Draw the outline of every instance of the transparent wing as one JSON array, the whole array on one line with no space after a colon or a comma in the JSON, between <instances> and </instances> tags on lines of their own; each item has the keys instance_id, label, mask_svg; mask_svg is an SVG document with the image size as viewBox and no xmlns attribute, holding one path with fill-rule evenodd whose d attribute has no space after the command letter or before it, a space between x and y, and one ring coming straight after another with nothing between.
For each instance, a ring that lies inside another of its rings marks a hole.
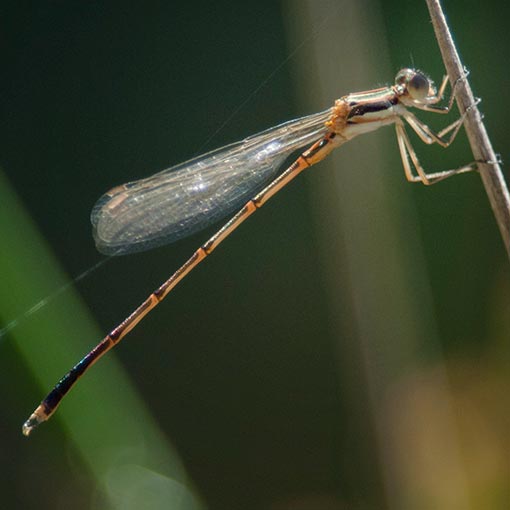
<instances>
[{"instance_id":1,"label":"transparent wing","mask_svg":"<svg viewBox=\"0 0 510 510\"><path fill-rule=\"evenodd\" d=\"M325 124L332 113L328 110L323 112L291 121L168 169L147 178L125 184L112 189L100 198L92 210L91 217L93 233L98 250L107 255L118 255L141 251L172 242L196 232L221 219L238 208L262 189L267 182L275 176L285 159L294 151L314 142L328 131Z\"/></svg>"}]
</instances>

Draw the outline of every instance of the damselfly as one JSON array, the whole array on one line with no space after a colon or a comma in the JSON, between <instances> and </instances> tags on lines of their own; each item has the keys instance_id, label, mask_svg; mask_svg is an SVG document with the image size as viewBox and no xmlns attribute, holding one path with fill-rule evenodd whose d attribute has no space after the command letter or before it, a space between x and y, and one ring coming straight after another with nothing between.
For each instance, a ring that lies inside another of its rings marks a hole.
<instances>
[{"instance_id":1,"label":"damselfly","mask_svg":"<svg viewBox=\"0 0 510 510\"><path fill-rule=\"evenodd\" d=\"M28 436L33 429L53 414L63 398L83 374L142 320L189 273L245 220L302 171L324 159L332 150L359 135L389 124L395 124L397 139L406 177L409 181L431 184L455 174L475 169L475 162L457 169L427 174L421 165L405 130L405 121L412 128L423 142L447 147L457 135L466 113L437 134L409 111L408 107L445 114L451 110L454 98L454 89L447 105L440 106L448 80L445 76L438 91L426 74L412 69L401 69L392 86L347 95L337 100L331 109L291 121L163 171L150 177L114 188L99 199L91 214L94 236L98 250L109 255L121 255L149 249L178 240L202 229L239 209L212 237L196 250L185 263L60 380L23 425L23 433ZM308 147L288 168L278 175L278 170L292 153L304 147Z\"/></svg>"}]
</instances>

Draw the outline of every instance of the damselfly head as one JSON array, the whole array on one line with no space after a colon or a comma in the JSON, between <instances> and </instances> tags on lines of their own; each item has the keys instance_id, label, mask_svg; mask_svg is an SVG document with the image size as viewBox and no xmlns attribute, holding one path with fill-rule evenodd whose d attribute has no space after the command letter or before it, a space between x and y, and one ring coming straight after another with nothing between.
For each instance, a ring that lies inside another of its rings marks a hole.
<instances>
[{"instance_id":1,"label":"damselfly head","mask_svg":"<svg viewBox=\"0 0 510 510\"><path fill-rule=\"evenodd\" d=\"M425 74L420 71L408 68L404 68L397 73L395 80L395 84L399 88L402 95L408 95L412 100L420 103L425 101L427 97L431 97L436 95L436 90L432 81Z\"/></svg>"}]
</instances>

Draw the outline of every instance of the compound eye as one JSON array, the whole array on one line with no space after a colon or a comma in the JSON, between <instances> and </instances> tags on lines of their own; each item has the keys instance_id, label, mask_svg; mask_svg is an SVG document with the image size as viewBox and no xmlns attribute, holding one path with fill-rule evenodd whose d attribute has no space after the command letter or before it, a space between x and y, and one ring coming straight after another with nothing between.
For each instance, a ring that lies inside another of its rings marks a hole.
<instances>
[{"instance_id":1,"label":"compound eye","mask_svg":"<svg viewBox=\"0 0 510 510\"><path fill-rule=\"evenodd\" d=\"M419 101L424 99L428 96L431 86L430 80L423 74L417 71L410 79L408 82L407 87L410 96L414 99Z\"/></svg>"},{"instance_id":2,"label":"compound eye","mask_svg":"<svg viewBox=\"0 0 510 510\"><path fill-rule=\"evenodd\" d=\"M395 81L396 85L407 85L407 84L410 79L415 73L416 72L409 68L405 68L400 70L396 76Z\"/></svg>"}]
</instances>

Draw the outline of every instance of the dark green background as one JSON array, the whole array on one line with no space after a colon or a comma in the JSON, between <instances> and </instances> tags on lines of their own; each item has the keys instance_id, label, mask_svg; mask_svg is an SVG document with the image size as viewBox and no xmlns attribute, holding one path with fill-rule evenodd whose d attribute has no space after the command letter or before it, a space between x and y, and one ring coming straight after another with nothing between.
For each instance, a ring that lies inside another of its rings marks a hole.
<instances>
[{"instance_id":1,"label":"dark green background","mask_svg":"<svg viewBox=\"0 0 510 510\"><path fill-rule=\"evenodd\" d=\"M291 186L253 218L172 294L111 356L120 358L162 432L175 446L205 506L212 509L398 508L391 496L371 407L370 388L364 388L362 354L356 350L356 321L363 312L345 296L342 316L337 318L326 287L346 282L327 282L321 270L316 195L310 188L332 170L319 168ZM289 23L305 9L301 2L203 2L144 4L46 1L1 8L2 52L0 166L69 279L101 260L90 235L89 212L96 199L112 186L136 179L289 119L328 107L335 97L302 105L301 66L314 39L342 26L343 2L315 2L331 6L331 15L311 25L293 40L286 33ZM468 373L483 364L483 381L496 372L508 373L509 264L480 181L474 176L456 178L430 189L406 184L391 130L367 138L382 137L393 163L394 184L416 210L422 279L432 301L424 303L442 348L420 345L420 363L466 363ZM101 482L93 477L57 416L27 440L20 433L21 422L50 387L40 385L17 348L20 337L10 334L0 340L0 431L1 499L3 508L109 508ZM506 2L447 1L445 7L483 112L496 150L508 161L509 10ZM103 332L108 331L187 258L208 234L200 233L175 245L111 261L75 285ZM378 17L393 72L372 82L341 86L336 96L389 83L398 68L414 63L439 80L443 70L424 2L385 1L366 5L367 15ZM440 151L423 163L439 169L471 160L467 144L461 140L445 159ZM491 406L502 411L494 419L508 424L509 376L499 377L496 392L488 391ZM24 322L36 333L43 315L74 321L64 310L65 292ZM367 35L346 24L334 43L348 48L352 40ZM3 300L16 300L16 285L0 283ZM69 366L45 366L49 380L57 380ZM103 426L115 431L138 416L126 416ZM489 508L508 508L508 487ZM0 231L0 250L5 254L13 248L9 237ZM100 449L109 447L100 431L91 439ZM18 304L20 314L45 295ZM338 76L349 76L349 66L338 60ZM0 325L16 317L0 308ZM476 502L485 502L475 484L470 493ZM348 281L350 272L341 256L337 261ZM0 282L7 282L8 266L0 267ZM369 359L383 365L387 360L374 352ZM497 436L498 444L509 446L508 435ZM33 341L52 343L52 338L31 336ZM500 477L509 481L508 459ZM333 166L332 172L347 173L353 169ZM368 147L361 138L355 147L362 152ZM412 372L403 356L401 372ZM305 61L312 78L315 66ZM110 360L100 362L107 374ZM100 337L88 338L91 347Z\"/></svg>"}]
</instances>

